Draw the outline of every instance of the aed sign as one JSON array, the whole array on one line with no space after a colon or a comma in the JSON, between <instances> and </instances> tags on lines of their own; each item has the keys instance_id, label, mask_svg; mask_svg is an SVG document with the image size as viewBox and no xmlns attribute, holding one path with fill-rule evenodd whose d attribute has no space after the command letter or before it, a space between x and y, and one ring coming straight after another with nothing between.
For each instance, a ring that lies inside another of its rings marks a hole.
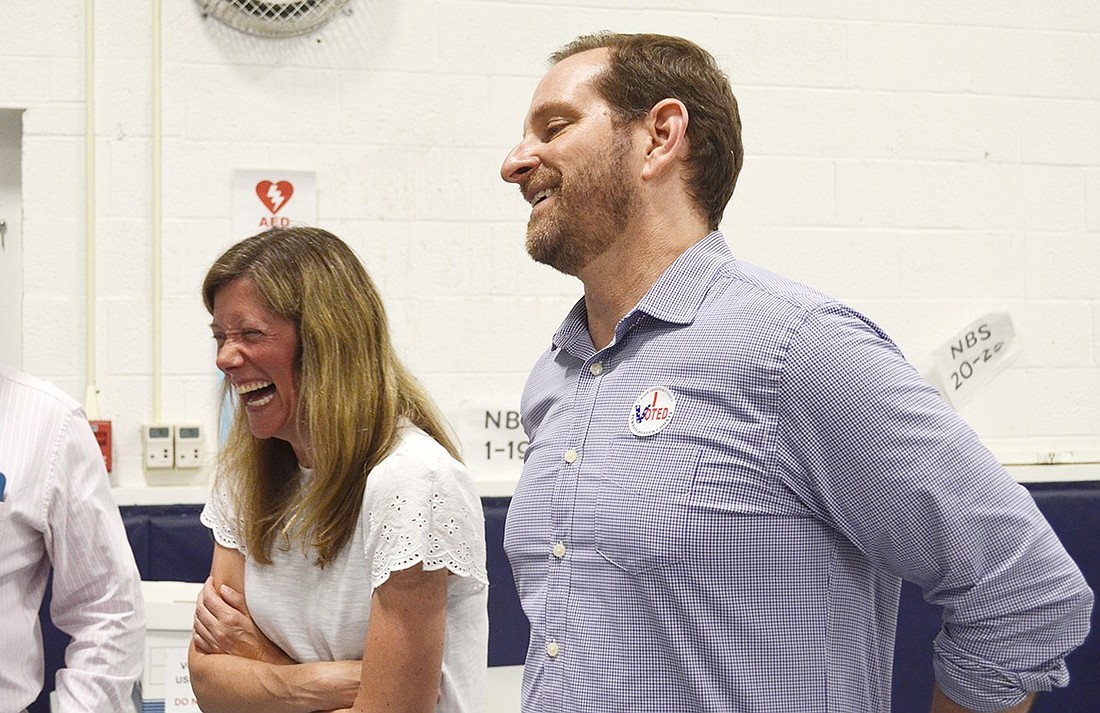
<instances>
[{"instance_id":1,"label":"aed sign","mask_svg":"<svg viewBox=\"0 0 1100 713\"><path fill-rule=\"evenodd\" d=\"M299 225L315 225L317 221L316 178L315 172L274 170L255 171L251 170L236 170L233 179L233 231L235 239L242 239L271 228Z\"/></svg>"},{"instance_id":2,"label":"aed sign","mask_svg":"<svg viewBox=\"0 0 1100 713\"><path fill-rule=\"evenodd\" d=\"M1011 317L1007 312L993 312L967 325L934 353L935 369L944 395L955 408L959 408L978 391L1004 370L1018 357L1020 350Z\"/></svg>"}]
</instances>

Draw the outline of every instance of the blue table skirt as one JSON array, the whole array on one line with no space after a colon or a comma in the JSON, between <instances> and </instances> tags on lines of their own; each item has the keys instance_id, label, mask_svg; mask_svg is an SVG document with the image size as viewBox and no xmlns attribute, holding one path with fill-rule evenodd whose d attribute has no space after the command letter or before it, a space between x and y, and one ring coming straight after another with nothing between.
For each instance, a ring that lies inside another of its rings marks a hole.
<instances>
[{"instance_id":1,"label":"blue table skirt","mask_svg":"<svg viewBox=\"0 0 1100 713\"><path fill-rule=\"evenodd\" d=\"M209 532L199 521L200 505L172 505L168 506L125 506L121 508L126 530L143 580L203 582L209 573L213 544ZM522 665L526 651L529 628L518 601L510 567L502 549L504 524L510 498L484 497L489 575L489 666ZM931 643L940 626L940 610L924 602L918 589L906 582L901 594L894 667L893 713L928 713L932 691ZM1100 482L1026 484L1037 503L1095 590L1100 589ZM1071 686L1039 697L1032 713L1100 713L1100 635L1094 635L1068 659L1072 677ZM47 689L52 689L55 670L63 665L63 650L69 639L48 621L48 590L42 616L47 652ZM48 713L45 692L29 713ZM1094 610L1093 627L1095 632L1100 616Z\"/></svg>"}]
</instances>

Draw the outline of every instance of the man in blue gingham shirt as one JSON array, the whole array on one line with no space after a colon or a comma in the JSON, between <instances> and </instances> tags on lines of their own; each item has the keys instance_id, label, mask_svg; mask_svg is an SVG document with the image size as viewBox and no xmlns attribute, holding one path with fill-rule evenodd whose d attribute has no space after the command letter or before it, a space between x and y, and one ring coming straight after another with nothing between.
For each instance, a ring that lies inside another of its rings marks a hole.
<instances>
[{"instance_id":1,"label":"man in blue gingham shirt","mask_svg":"<svg viewBox=\"0 0 1100 713\"><path fill-rule=\"evenodd\" d=\"M734 259L717 225L742 162L736 102L710 56L686 40L654 36L599 35L579 38L558 53L533 96L522 139L505 160L501 173L533 204L526 245L534 258L580 278L586 290L534 367L520 409L530 444L508 517L505 545L532 633L522 687L524 712L888 712L893 642L901 578L917 583L930 601L945 606L946 622L934 645L934 711L1025 711L1035 692L1067 684L1064 656L1086 636L1093 595L1023 487L1014 483L972 432L869 320L824 295Z\"/></svg>"}]
</instances>

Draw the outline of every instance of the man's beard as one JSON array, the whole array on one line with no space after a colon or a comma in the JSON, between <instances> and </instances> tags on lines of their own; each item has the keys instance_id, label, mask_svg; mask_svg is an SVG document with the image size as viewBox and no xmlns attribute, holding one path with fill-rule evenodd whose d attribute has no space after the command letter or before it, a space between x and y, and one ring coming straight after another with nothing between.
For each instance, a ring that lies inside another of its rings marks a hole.
<instances>
[{"instance_id":1,"label":"man's beard","mask_svg":"<svg viewBox=\"0 0 1100 713\"><path fill-rule=\"evenodd\" d=\"M639 203L639 196L627 172L626 157L630 144L626 131L616 131L611 145L567 182L556 169L541 168L557 178L557 188L551 199L555 204L543 216L529 221L526 244L527 251L535 261L548 265L566 274L575 275L595 258L603 253L620 238Z\"/></svg>"}]
</instances>

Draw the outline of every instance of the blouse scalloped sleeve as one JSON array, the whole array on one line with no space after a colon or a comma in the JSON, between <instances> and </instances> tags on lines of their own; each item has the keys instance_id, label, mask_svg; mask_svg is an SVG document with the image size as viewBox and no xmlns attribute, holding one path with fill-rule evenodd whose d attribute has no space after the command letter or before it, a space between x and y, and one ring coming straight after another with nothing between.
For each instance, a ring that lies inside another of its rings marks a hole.
<instances>
[{"instance_id":1,"label":"blouse scalloped sleeve","mask_svg":"<svg viewBox=\"0 0 1100 713\"><path fill-rule=\"evenodd\" d=\"M216 542L224 547L245 552L243 541L239 540L238 535L237 522L228 487L223 478L216 478L208 499L200 515L200 522L211 530Z\"/></svg>"},{"instance_id":2,"label":"blouse scalloped sleeve","mask_svg":"<svg viewBox=\"0 0 1100 713\"><path fill-rule=\"evenodd\" d=\"M398 448L369 473L363 502L364 544L365 554L370 565L372 587L377 588L387 581L391 572L403 570L420 563L428 571L445 568L462 579L458 586L478 590L488 585L483 507L465 467L454 459L435 441L419 430L407 429Z\"/></svg>"}]
</instances>

